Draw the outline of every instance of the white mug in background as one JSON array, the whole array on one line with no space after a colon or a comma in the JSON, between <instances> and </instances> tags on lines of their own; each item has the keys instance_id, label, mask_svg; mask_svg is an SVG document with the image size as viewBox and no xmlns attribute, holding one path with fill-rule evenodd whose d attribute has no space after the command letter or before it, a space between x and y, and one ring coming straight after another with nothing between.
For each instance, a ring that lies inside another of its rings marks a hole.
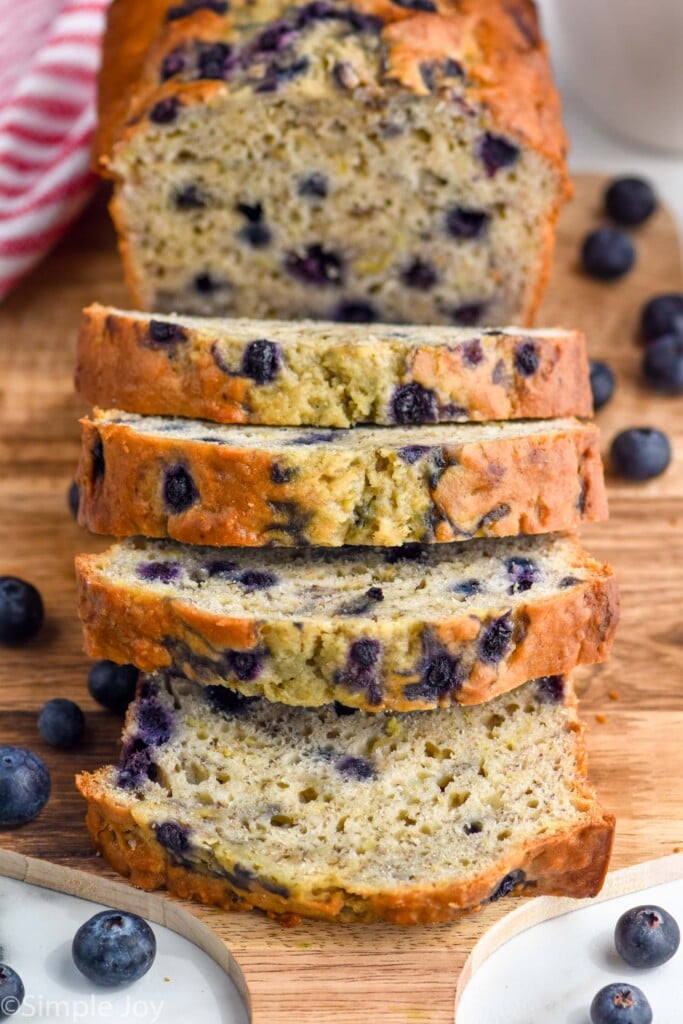
<instances>
[{"instance_id":1,"label":"white mug in background","mask_svg":"<svg viewBox=\"0 0 683 1024\"><path fill-rule=\"evenodd\" d=\"M555 24L555 38L550 42L561 51L558 55L574 93L602 122L617 134L633 142L670 151L683 152L683 0L544 0L541 6Z\"/></svg>"}]
</instances>

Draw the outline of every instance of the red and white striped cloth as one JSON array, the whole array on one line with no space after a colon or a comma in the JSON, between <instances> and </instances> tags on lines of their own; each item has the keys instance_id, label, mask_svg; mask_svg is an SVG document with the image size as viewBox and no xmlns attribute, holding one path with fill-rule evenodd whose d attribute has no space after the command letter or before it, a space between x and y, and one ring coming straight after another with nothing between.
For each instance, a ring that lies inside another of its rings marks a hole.
<instances>
[{"instance_id":1,"label":"red and white striped cloth","mask_svg":"<svg viewBox=\"0 0 683 1024\"><path fill-rule=\"evenodd\" d=\"M101 42L109 0L0 0L0 300L43 257L80 211L93 190L95 180L89 168L90 144L95 122L96 77L100 59Z\"/></svg>"}]
</instances>

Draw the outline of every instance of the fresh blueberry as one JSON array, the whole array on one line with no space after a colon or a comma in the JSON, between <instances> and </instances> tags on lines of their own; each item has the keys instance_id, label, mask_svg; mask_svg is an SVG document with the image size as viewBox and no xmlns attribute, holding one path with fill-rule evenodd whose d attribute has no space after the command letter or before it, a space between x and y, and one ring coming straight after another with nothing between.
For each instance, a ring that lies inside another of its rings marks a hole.
<instances>
[{"instance_id":1,"label":"fresh blueberry","mask_svg":"<svg viewBox=\"0 0 683 1024\"><path fill-rule=\"evenodd\" d=\"M446 229L451 236L457 239L467 240L477 238L484 232L489 220L488 214L482 211L463 207L454 207L446 215Z\"/></svg>"},{"instance_id":2,"label":"fresh blueberry","mask_svg":"<svg viewBox=\"0 0 683 1024\"><path fill-rule=\"evenodd\" d=\"M109 660L99 660L94 663L88 672L88 690L93 699L106 708L117 713L124 713L135 694L135 689L138 677L138 671L135 666L128 664L119 665Z\"/></svg>"},{"instance_id":3,"label":"fresh blueberry","mask_svg":"<svg viewBox=\"0 0 683 1024\"><path fill-rule=\"evenodd\" d=\"M520 376L527 377L531 376L537 371L540 361L538 353L538 347L534 341L526 341L516 346L514 357L515 369Z\"/></svg>"},{"instance_id":4,"label":"fresh blueberry","mask_svg":"<svg viewBox=\"0 0 683 1024\"><path fill-rule=\"evenodd\" d=\"M658 906L647 905L635 907L622 914L617 923L614 936L616 951L632 968L651 968L659 966L671 959L680 946L680 931L676 920L665 910Z\"/></svg>"},{"instance_id":5,"label":"fresh blueberry","mask_svg":"<svg viewBox=\"0 0 683 1024\"><path fill-rule=\"evenodd\" d=\"M669 465L671 458L671 446L666 434L654 428L643 427L624 430L614 438L610 451L612 466L618 475L634 481L644 481L660 475Z\"/></svg>"},{"instance_id":6,"label":"fresh blueberry","mask_svg":"<svg viewBox=\"0 0 683 1024\"><path fill-rule=\"evenodd\" d=\"M174 583L181 576L181 568L179 563L171 561L151 561L137 565L136 572L137 577L147 582L160 582L166 584Z\"/></svg>"},{"instance_id":7,"label":"fresh blueberry","mask_svg":"<svg viewBox=\"0 0 683 1024\"><path fill-rule=\"evenodd\" d=\"M20 645L32 639L41 628L44 617L44 611L42 599L37 589L31 584L19 578L11 576L1 576L0 581L0 643L9 646Z\"/></svg>"},{"instance_id":8,"label":"fresh blueberry","mask_svg":"<svg viewBox=\"0 0 683 1024\"><path fill-rule=\"evenodd\" d=\"M379 319L377 311L373 305L369 302L361 299L344 299L336 306L331 315L332 320L339 322L354 323L374 323Z\"/></svg>"},{"instance_id":9,"label":"fresh blueberry","mask_svg":"<svg viewBox=\"0 0 683 1024\"><path fill-rule=\"evenodd\" d=\"M85 729L85 718L81 709L75 702L64 698L53 698L44 704L38 716L37 722L39 731L44 740L52 746L67 749L77 745L82 739Z\"/></svg>"},{"instance_id":10,"label":"fresh blueberry","mask_svg":"<svg viewBox=\"0 0 683 1024\"><path fill-rule=\"evenodd\" d=\"M645 180L634 177L623 177L615 180L609 185L605 193L605 208L608 215L619 224L630 226L641 224L651 216L657 205L656 195L651 185Z\"/></svg>"},{"instance_id":11,"label":"fresh blueberry","mask_svg":"<svg viewBox=\"0 0 683 1024\"><path fill-rule=\"evenodd\" d=\"M294 278L304 284L319 286L338 286L343 283L344 275L344 263L341 257L335 252L326 250L322 245L316 243L308 246L303 254L292 252L287 255L285 261L285 270Z\"/></svg>"},{"instance_id":12,"label":"fresh blueberry","mask_svg":"<svg viewBox=\"0 0 683 1024\"><path fill-rule=\"evenodd\" d=\"M175 190L173 196L173 201L176 208L185 211L189 210L202 209L207 206L207 199L196 184L189 184Z\"/></svg>"},{"instance_id":13,"label":"fresh blueberry","mask_svg":"<svg viewBox=\"0 0 683 1024\"><path fill-rule=\"evenodd\" d=\"M326 198L328 194L328 182L326 176L320 172L313 172L308 175L300 179L297 185L297 191L299 195L314 198Z\"/></svg>"},{"instance_id":14,"label":"fresh blueberry","mask_svg":"<svg viewBox=\"0 0 683 1024\"><path fill-rule=\"evenodd\" d=\"M592 1024L651 1024L653 1017L650 1005L644 994L638 987L625 983L613 983L604 987L595 995L590 1008L590 1016Z\"/></svg>"},{"instance_id":15,"label":"fresh blueberry","mask_svg":"<svg viewBox=\"0 0 683 1024\"><path fill-rule=\"evenodd\" d=\"M14 969L5 964L0 964L0 1017L4 1018L13 1015L21 1006L25 997L25 989L21 978Z\"/></svg>"},{"instance_id":16,"label":"fresh blueberry","mask_svg":"<svg viewBox=\"0 0 683 1024\"><path fill-rule=\"evenodd\" d=\"M172 322L155 319L150 319L148 330L150 341L155 344L165 346L187 341L187 334L184 328L177 324Z\"/></svg>"},{"instance_id":17,"label":"fresh blueberry","mask_svg":"<svg viewBox=\"0 0 683 1024\"><path fill-rule=\"evenodd\" d=\"M609 227L603 227L590 232L585 239L581 251L582 264L586 273L595 278L606 281L616 280L631 270L635 262L635 248L630 238L623 231Z\"/></svg>"},{"instance_id":18,"label":"fresh blueberry","mask_svg":"<svg viewBox=\"0 0 683 1024\"><path fill-rule=\"evenodd\" d=\"M392 417L397 424L414 425L438 422L438 407L436 397L433 391L424 387L416 382L401 385L396 389L391 401L391 409Z\"/></svg>"},{"instance_id":19,"label":"fresh blueberry","mask_svg":"<svg viewBox=\"0 0 683 1024\"><path fill-rule=\"evenodd\" d=\"M106 910L96 914L83 924L75 934L72 945L72 954L75 965L90 981L100 985L109 986L132 983L146 974L153 964L156 954L156 942L154 934L147 922L137 915L117 910Z\"/></svg>"},{"instance_id":20,"label":"fresh blueberry","mask_svg":"<svg viewBox=\"0 0 683 1024\"><path fill-rule=\"evenodd\" d=\"M508 651L514 631L514 625L508 613L498 618L488 620L481 630L478 642L478 653L481 660L487 664L496 664L500 662Z\"/></svg>"},{"instance_id":21,"label":"fresh blueberry","mask_svg":"<svg viewBox=\"0 0 683 1024\"><path fill-rule=\"evenodd\" d=\"M493 177L499 169L513 165L519 157L519 149L501 136L487 133L480 139L477 150L477 155L484 165L488 177Z\"/></svg>"},{"instance_id":22,"label":"fresh blueberry","mask_svg":"<svg viewBox=\"0 0 683 1024\"><path fill-rule=\"evenodd\" d=\"M178 465L167 470L164 476L163 492L166 505L173 514L181 514L191 507L198 500L199 495L191 475L185 467Z\"/></svg>"},{"instance_id":23,"label":"fresh blueberry","mask_svg":"<svg viewBox=\"0 0 683 1024\"><path fill-rule=\"evenodd\" d=\"M157 826L155 832L156 839L164 848L174 853L182 853L188 849L190 845L188 829L173 821L167 821Z\"/></svg>"},{"instance_id":24,"label":"fresh blueberry","mask_svg":"<svg viewBox=\"0 0 683 1024\"><path fill-rule=\"evenodd\" d=\"M152 108L150 112L150 120L157 124L170 124L176 120L180 106L179 100L175 96L171 96L158 101Z\"/></svg>"},{"instance_id":25,"label":"fresh blueberry","mask_svg":"<svg viewBox=\"0 0 683 1024\"><path fill-rule=\"evenodd\" d=\"M20 825L31 820L42 810L50 795L50 776L47 767L39 757L31 752L22 748L5 746L0 748L0 827Z\"/></svg>"},{"instance_id":26,"label":"fresh blueberry","mask_svg":"<svg viewBox=\"0 0 683 1024\"><path fill-rule=\"evenodd\" d=\"M264 339L258 339L248 343L244 349L241 366L242 374L252 379L258 384L264 384L269 383L275 379L282 365L282 358L279 346L274 342Z\"/></svg>"},{"instance_id":27,"label":"fresh blueberry","mask_svg":"<svg viewBox=\"0 0 683 1024\"><path fill-rule=\"evenodd\" d=\"M597 411L604 407L612 397L615 386L615 376L609 365L601 361L590 360L590 383L593 401L594 410Z\"/></svg>"},{"instance_id":28,"label":"fresh blueberry","mask_svg":"<svg viewBox=\"0 0 683 1024\"><path fill-rule=\"evenodd\" d=\"M67 494L67 500L69 509L74 519L77 519L79 508L79 488L77 483L74 479L69 486Z\"/></svg>"},{"instance_id":29,"label":"fresh blueberry","mask_svg":"<svg viewBox=\"0 0 683 1024\"><path fill-rule=\"evenodd\" d=\"M415 257L401 272L401 279L406 287L417 290L424 291L428 290L434 287L438 280L438 275L435 267L428 261Z\"/></svg>"},{"instance_id":30,"label":"fresh blueberry","mask_svg":"<svg viewBox=\"0 0 683 1024\"><path fill-rule=\"evenodd\" d=\"M663 393L674 395L683 394L683 333L664 335L654 340L648 345L643 360L643 372L645 379L650 386Z\"/></svg>"},{"instance_id":31,"label":"fresh blueberry","mask_svg":"<svg viewBox=\"0 0 683 1024\"><path fill-rule=\"evenodd\" d=\"M643 337L647 342L652 341L659 337L673 333L683 335L683 292L658 295L648 301L643 308L641 315L641 329Z\"/></svg>"},{"instance_id":32,"label":"fresh blueberry","mask_svg":"<svg viewBox=\"0 0 683 1024\"><path fill-rule=\"evenodd\" d=\"M538 567L532 559L520 556L512 556L505 561L506 571L511 582L507 592L510 594L521 593L530 589L539 578L540 572Z\"/></svg>"}]
</instances>

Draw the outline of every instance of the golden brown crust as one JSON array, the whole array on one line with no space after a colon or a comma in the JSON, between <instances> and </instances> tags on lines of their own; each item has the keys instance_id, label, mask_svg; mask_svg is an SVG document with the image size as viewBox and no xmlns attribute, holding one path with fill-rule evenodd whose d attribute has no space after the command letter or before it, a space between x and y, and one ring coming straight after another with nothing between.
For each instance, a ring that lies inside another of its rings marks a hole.
<instances>
[{"instance_id":1,"label":"golden brown crust","mask_svg":"<svg viewBox=\"0 0 683 1024\"><path fill-rule=\"evenodd\" d=\"M80 489L79 522L93 532L119 536L169 537L187 543L225 546L378 544L395 545L413 541L447 542L475 537L558 532L575 529L582 520L599 521L607 519L607 505L599 447L599 430L592 424L578 424L575 429L550 428L548 433L521 434L440 447L442 469L435 484L429 478L426 458L407 466L397 454L368 448L365 454L324 444L257 448L138 433L126 423L104 418L81 420L83 446L77 476ZM194 482L195 500L177 513L164 502L164 472L181 464ZM284 483L276 467L296 470Z\"/></svg>"},{"instance_id":2,"label":"golden brown crust","mask_svg":"<svg viewBox=\"0 0 683 1024\"><path fill-rule=\"evenodd\" d=\"M585 819L576 826L526 845L496 866L468 880L439 887L398 889L392 892L357 895L337 889L315 894L303 892L285 897L266 891L255 881L248 890L237 889L229 880L210 876L173 862L169 854L160 846L149 829L135 821L132 812L109 799L97 783L97 776L82 774L77 777L78 788L88 802L87 826L96 848L115 870L130 878L133 885L148 890L164 888L175 895L226 909L244 910L258 908L291 924L291 915L333 920L370 922L380 920L399 925L431 924L451 920L487 901L502 879L512 871L523 870L530 893L578 897L596 896L604 880L613 841L614 818L587 798Z\"/></svg>"},{"instance_id":3,"label":"golden brown crust","mask_svg":"<svg viewBox=\"0 0 683 1024\"><path fill-rule=\"evenodd\" d=\"M322 394L314 407L306 390L299 406L290 386L280 394L277 380L263 387L235 371L227 373L220 369L206 332L200 336L187 327L185 341L171 347L150 344L149 321L95 304L83 311L79 337L76 388L92 404L147 415L174 415L226 423L341 426L352 426L349 410L355 397L370 390L375 379L378 389L415 382L439 395L439 406L452 401L466 410L466 420L477 421L593 415L585 338L581 332L566 332L534 341L539 364L532 376L504 372L495 380L497 367L514 367L515 350L529 340L523 332L502 334L494 353L473 367L463 360L462 347L456 336L447 344L420 344L418 335L413 342L390 339L361 346L352 339L344 343L349 369L347 377L322 378L331 396L327 405ZM376 347L401 349L400 370L376 362ZM327 352L323 342L310 348L311 369L315 371ZM389 409L374 422L390 422ZM254 337L266 336L255 322ZM225 321L224 336L230 338L230 321ZM337 354L334 366L343 365L344 359ZM269 333L277 341L277 330Z\"/></svg>"},{"instance_id":4,"label":"golden brown crust","mask_svg":"<svg viewBox=\"0 0 683 1024\"><path fill-rule=\"evenodd\" d=\"M76 559L79 614L83 627L87 655L132 664L149 673L173 665L172 648L180 644L204 666L194 672L190 662L174 666L202 683L229 682L229 686L258 694L259 685L225 677L224 659L225 651L269 650L277 668L280 653L286 664L288 647L295 642L316 652L320 635L332 635L336 627L349 631L347 621L331 618L320 622L286 623L230 618L199 610L172 596L165 600L140 588L127 590L103 579L96 566L97 556L82 555ZM619 617L618 587L609 567L593 563L594 575L579 586L572 587L548 599L517 604L512 615L518 640L511 654L493 666L477 658L461 687L439 696L407 697L417 679L389 664L372 698L363 690L351 693L343 684L317 678L314 705L335 700L371 711L414 711L431 707L482 703L535 677L564 674L579 664L590 664L606 660L611 649ZM489 620L462 613L425 622L456 660L474 645ZM385 646L394 638L399 648L407 642L416 625L396 620L381 634ZM356 626L358 637L372 634L368 621ZM291 699L284 684L279 692L279 700ZM306 671L315 672L312 656ZM209 670L206 658L216 666Z\"/></svg>"}]
</instances>

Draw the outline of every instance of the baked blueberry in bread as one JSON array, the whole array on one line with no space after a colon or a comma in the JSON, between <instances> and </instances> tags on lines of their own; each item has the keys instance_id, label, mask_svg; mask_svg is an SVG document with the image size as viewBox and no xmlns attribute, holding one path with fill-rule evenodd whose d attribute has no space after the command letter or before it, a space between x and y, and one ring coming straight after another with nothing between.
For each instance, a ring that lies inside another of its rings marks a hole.
<instances>
[{"instance_id":1,"label":"baked blueberry in bread","mask_svg":"<svg viewBox=\"0 0 683 1024\"><path fill-rule=\"evenodd\" d=\"M572 537L553 536L388 549L251 550L188 547L165 541L128 541L103 553L78 557L79 608L87 653L152 671L168 667L205 685L230 687L244 694L290 704L314 706L334 702L371 711L390 709L408 711L485 701L536 676L554 675L607 658L618 619L617 587L610 568L593 560Z\"/></svg>"},{"instance_id":2,"label":"baked blueberry in bread","mask_svg":"<svg viewBox=\"0 0 683 1024\"><path fill-rule=\"evenodd\" d=\"M475 325L531 322L548 273L559 206L568 194L565 138L547 57L532 0L237 0L210 2L115 0L110 15L100 87L99 168L116 182L112 210L119 233L127 278L135 304L147 309L242 316Z\"/></svg>"},{"instance_id":3,"label":"baked blueberry in bread","mask_svg":"<svg viewBox=\"0 0 683 1024\"><path fill-rule=\"evenodd\" d=\"M584 745L571 683L559 676L536 680L483 706L411 714L347 714L343 708L301 709L245 698L223 688L202 688L182 678L160 675L143 679L138 697L128 714L120 763L77 778L88 805L88 826L95 845L113 867L144 889L166 888L177 895L230 909L262 908L272 914L411 924L445 921L514 891L586 897L599 891L607 866L615 821L601 809L586 778Z\"/></svg>"},{"instance_id":4,"label":"baked blueberry in bread","mask_svg":"<svg viewBox=\"0 0 683 1024\"><path fill-rule=\"evenodd\" d=\"M95 305L84 311L79 343L77 386L82 395L93 404L143 414L184 416L226 423L318 426L344 428L365 422L388 425L593 415L585 340L580 331L424 327L214 319L142 314Z\"/></svg>"},{"instance_id":5,"label":"baked blueberry in bread","mask_svg":"<svg viewBox=\"0 0 683 1024\"><path fill-rule=\"evenodd\" d=\"M597 427L575 419L513 421L500 423L353 428L349 430L231 426L178 418L146 417L113 410L82 420L82 453L77 476L80 485L79 522L96 533L168 537L190 543L245 546L356 545L397 545L408 542L442 542L488 536L544 533L574 528L582 520L603 520L607 513Z\"/></svg>"}]
</instances>

